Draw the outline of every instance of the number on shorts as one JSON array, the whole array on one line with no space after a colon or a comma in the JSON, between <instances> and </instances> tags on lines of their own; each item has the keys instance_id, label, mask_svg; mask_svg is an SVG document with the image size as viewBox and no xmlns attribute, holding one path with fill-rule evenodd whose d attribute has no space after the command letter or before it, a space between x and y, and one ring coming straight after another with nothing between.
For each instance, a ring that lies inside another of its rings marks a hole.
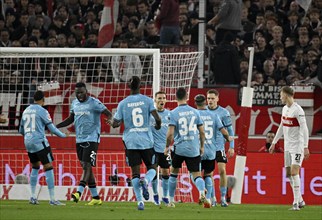
<instances>
[{"instance_id":1,"label":"number on shorts","mask_svg":"<svg viewBox=\"0 0 322 220\"><path fill-rule=\"evenodd\" d=\"M225 150L222 150L221 152L223 159L227 159L226 158Z\"/></svg>"},{"instance_id":2,"label":"number on shorts","mask_svg":"<svg viewBox=\"0 0 322 220\"><path fill-rule=\"evenodd\" d=\"M301 155L302 154L295 154L295 159L296 161L300 161Z\"/></svg>"}]
</instances>

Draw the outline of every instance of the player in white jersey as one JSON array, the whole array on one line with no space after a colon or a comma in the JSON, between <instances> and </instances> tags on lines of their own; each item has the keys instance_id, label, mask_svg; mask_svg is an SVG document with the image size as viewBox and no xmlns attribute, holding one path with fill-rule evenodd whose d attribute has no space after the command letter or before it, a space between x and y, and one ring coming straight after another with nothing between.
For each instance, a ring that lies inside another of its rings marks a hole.
<instances>
[{"instance_id":1,"label":"player in white jersey","mask_svg":"<svg viewBox=\"0 0 322 220\"><path fill-rule=\"evenodd\" d=\"M288 86L283 86L280 93L280 98L283 104L285 104L282 111L282 115L281 122L269 151L271 153L273 153L275 149L275 145L281 136L284 134L284 162L286 169L286 174L290 181L291 186L293 191L293 195L294 199L292 208L289 210L294 210L296 211L305 206L305 203L301 195L301 183L299 174L300 168L302 164L303 159L309 159L308 139L309 135L304 112L301 106L294 102L294 92L292 88Z\"/></svg>"}]
</instances>

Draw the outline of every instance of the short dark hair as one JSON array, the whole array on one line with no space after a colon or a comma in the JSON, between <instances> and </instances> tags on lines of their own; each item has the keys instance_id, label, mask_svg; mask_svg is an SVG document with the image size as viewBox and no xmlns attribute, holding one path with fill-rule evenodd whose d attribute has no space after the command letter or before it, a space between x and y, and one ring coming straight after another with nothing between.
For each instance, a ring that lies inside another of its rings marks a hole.
<instances>
[{"instance_id":1,"label":"short dark hair","mask_svg":"<svg viewBox=\"0 0 322 220\"><path fill-rule=\"evenodd\" d=\"M194 97L195 104L199 107L203 107L205 104L206 98L203 94L199 94Z\"/></svg>"},{"instance_id":2,"label":"short dark hair","mask_svg":"<svg viewBox=\"0 0 322 220\"><path fill-rule=\"evenodd\" d=\"M37 37L33 36L31 36L30 38L29 36L28 42L35 42L38 46L38 41Z\"/></svg>"},{"instance_id":3,"label":"short dark hair","mask_svg":"<svg viewBox=\"0 0 322 220\"><path fill-rule=\"evenodd\" d=\"M141 4L146 4L144 5L149 6L149 3L145 0L140 0L138 1L138 5Z\"/></svg>"},{"instance_id":4,"label":"short dark hair","mask_svg":"<svg viewBox=\"0 0 322 220\"><path fill-rule=\"evenodd\" d=\"M309 12L309 14L316 13L316 14L320 14L320 12L318 8L312 8Z\"/></svg>"},{"instance_id":5,"label":"short dark hair","mask_svg":"<svg viewBox=\"0 0 322 220\"><path fill-rule=\"evenodd\" d=\"M34 101L40 101L40 100L44 99L44 95L43 91L37 90L34 95Z\"/></svg>"},{"instance_id":6,"label":"short dark hair","mask_svg":"<svg viewBox=\"0 0 322 220\"><path fill-rule=\"evenodd\" d=\"M75 87L78 88L82 88L83 86L86 90L86 84L82 82L77 82L79 83L76 83Z\"/></svg>"},{"instance_id":7,"label":"short dark hair","mask_svg":"<svg viewBox=\"0 0 322 220\"><path fill-rule=\"evenodd\" d=\"M260 12L256 14L256 17L264 17L264 14Z\"/></svg>"},{"instance_id":8,"label":"short dark hair","mask_svg":"<svg viewBox=\"0 0 322 220\"><path fill-rule=\"evenodd\" d=\"M205 101L206 101L206 97L202 94L199 94L195 96L194 101L197 103L201 103Z\"/></svg>"},{"instance_id":9,"label":"short dark hair","mask_svg":"<svg viewBox=\"0 0 322 220\"><path fill-rule=\"evenodd\" d=\"M176 96L177 100L182 100L186 97L187 93L188 92L184 89L186 88L181 87L179 88L178 88L176 92Z\"/></svg>"},{"instance_id":10,"label":"short dark hair","mask_svg":"<svg viewBox=\"0 0 322 220\"><path fill-rule=\"evenodd\" d=\"M5 28L4 27L1 31L0 29L0 33L4 32L8 32L10 35L10 33L9 29ZM1 19L0 18L0 20L1 20ZM317 36L318 36L318 35L317 34Z\"/></svg>"},{"instance_id":11,"label":"short dark hair","mask_svg":"<svg viewBox=\"0 0 322 220\"><path fill-rule=\"evenodd\" d=\"M208 94L216 94L214 95L219 96L219 92L215 89L210 89L212 90L208 90L207 93Z\"/></svg>"},{"instance_id":12,"label":"short dark hair","mask_svg":"<svg viewBox=\"0 0 322 220\"><path fill-rule=\"evenodd\" d=\"M137 76L133 76L130 82L130 89L132 90L136 90L140 88L140 78Z\"/></svg>"},{"instance_id":13,"label":"short dark hair","mask_svg":"<svg viewBox=\"0 0 322 220\"><path fill-rule=\"evenodd\" d=\"M271 133L275 134L275 132L271 130L267 132L267 134Z\"/></svg>"},{"instance_id":14,"label":"short dark hair","mask_svg":"<svg viewBox=\"0 0 322 220\"><path fill-rule=\"evenodd\" d=\"M155 97L159 94L167 94L163 91L159 91L155 93Z\"/></svg>"}]
</instances>

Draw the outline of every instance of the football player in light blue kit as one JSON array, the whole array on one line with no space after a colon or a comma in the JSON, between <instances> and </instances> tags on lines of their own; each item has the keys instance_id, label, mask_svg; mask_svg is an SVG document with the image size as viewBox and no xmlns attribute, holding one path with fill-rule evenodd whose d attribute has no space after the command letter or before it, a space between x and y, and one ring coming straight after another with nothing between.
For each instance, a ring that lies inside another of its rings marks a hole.
<instances>
[{"instance_id":1,"label":"football player in light blue kit","mask_svg":"<svg viewBox=\"0 0 322 220\"><path fill-rule=\"evenodd\" d=\"M199 94L194 98L196 106L204 123L205 137L205 148L203 156L201 158L201 168L204 172L205 187L207 191L206 197L209 202L212 196L213 186L213 172L215 168L216 148L216 141L217 133L221 133L227 141L231 140L227 131L224 127L217 114L211 111L206 108L206 98L203 94ZM210 206L210 202L205 204ZM211 208L210 207L205 208Z\"/></svg>"},{"instance_id":2,"label":"football player in light blue kit","mask_svg":"<svg viewBox=\"0 0 322 220\"><path fill-rule=\"evenodd\" d=\"M86 186L88 186L92 196L92 200L86 205L101 205L102 201L99 196L97 190L95 177L92 168L96 166L97 152L100 140L101 124L100 116L102 114L106 115L108 119L112 117L111 112L96 98L88 96L86 86L82 81L75 84L75 91L76 99L72 101L69 117L57 125L58 128L67 126L74 123L76 136L76 145L77 155L83 169L83 173L76 192L71 195L74 202L78 202Z\"/></svg>"},{"instance_id":3,"label":"football player in light blue kit","mask_svg":"<svg viewBox=\"0 0 322 220\"><path fill-rule=\"evenodd\" d=\"M201 157L204 152L204 144L205 136L203 122L198 111L187 104L187 93L184 88L180 88L176 91L176 95L178 106L170 112L170 121L166 138L166 147L163 154L168 155L170 145L174 139L174 150L171 167L170 166L169 190L170 202L168 207L175 207L174 200L178 174L183 162L185 161L188 170L192 175L195 184L200 194L199 200L199 204L204 204L206 207L205 203L209 203L205 197L205 183L201 175Z\"/></svg>"},{"instance_id":4,"label":"football player in light blue kit","mask_svg":"<svg viewBox=\"0 0 322 220\"><path fill-rule=\"evenodd\" d=\"M168 196L169 186L168 188L169 174L169 169L170 165L168 160L167 162L167 156L164 155L165 141L168 128L170 110L165 109L166 99L166 92L160 91L155 93L155 99L154 99L157 110L162 122L161 129L157 130L154 128L155 122L154 118L151 118L154 143L154 147L156 158L157 165L161 167L162 184L162 188L163 192L162 201L164 204L168 205L169 201ZM154 202L156 205L160 205L159 197L158 192L158 187L157 174L152 182L152 186L154 195Z\"/></svg>"},{"instance_id":5,"label":"football player in light blue kit","mask_svg":"<svg viewBox=\"0 0 322 220\"><path fill-rule=\"evenodd\" d=\"M140 80L138 76L133 76L130 83L131 94L119 103L117 110L112 121L109 122L112 127L119 127L123 121L124 125L123 140L126 151L126 160L132 171L132 180L131 180L135 195L138 202L138 210L144 210L144 204L142 194L145 200L149 199L148 185L154 178L156 174L156 164L153 146L153 136L150 121L151 114L155 120L155 129L159 130L161 127L161 120L154 106L153 99L141 94L140 93ZM147 172L144 178L140 180L140 167L142 159L147 168ZM142 193L140 192L142 187Z\"/></svg>"},{"instance_id":6,"label":"football player in light blue kit","mask_svg":"<svg viewBox=\"0 0 322 220\"><path fill-rule=\"evenodd\" d=\"M66 137L66 135L57 129L52 122L50 115L47 110L42 107L44 104L44 93L41 91L36 91L34 95L34 104L32 104L24 110L19 128L19 133L24 136L24 143L29 157L32 164L32 170L30 175L31 197L29 203L34 205L38 205L39 203L36 196L36 187L38 180L38 174L40 166L40 162L43 164L50 198L49 205L66 205L55 199L54 185L54 173L52 163L53 159L54 160L50 145L45 135L45 127L47 126L50 131L56 135L60 137Z\"/></svg>"},{"instance_id":7,"label":"football player in light blue kit","mask_svg":"<svg viewBox=\"0 0 322 220\"><path fill-rule=\"evenodd\" d=\"M225 151L225 140L224 136L220 133L218 133L216 139L216 159L220 176L220 182L221 204L222 207L227 207L228 205L226 201L227 186L226 163L228 162ZM219 97L219 93L216 89L212 89L207 92L208 109L212 112L216 113L219 117L222 123L228 132L230 137L234 136L230 114L228 110L218 105ZM231 141L229 145L228 157L234 157L234 141ZM214 195L213 196L213 204L216 202L215 197L215 190L213 190Z\"/></svg>"}]
</instances>

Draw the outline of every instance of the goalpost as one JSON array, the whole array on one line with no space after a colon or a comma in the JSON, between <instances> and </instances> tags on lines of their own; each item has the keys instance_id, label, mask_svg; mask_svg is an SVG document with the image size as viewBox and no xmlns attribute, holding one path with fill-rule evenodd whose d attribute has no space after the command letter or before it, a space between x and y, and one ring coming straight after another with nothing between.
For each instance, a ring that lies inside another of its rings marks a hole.
<instances>
[{"instance_id":1,"label":"goalpost","mask_svg":"<svg viewBox=\"0 0 322 220\"><path fill-rule=\"evenodd\" d=\"M240 133L238 137L238 145L236 148L236 158L234 170L234 177L236 178L236 182L235 186L232 191L231 200L232 204L241 204L242 193L245 173L246 159L247 150L248 142L248 136L251 117L252 102L254 90L251 86L251 82L253 66L254 52L254 47L249 47L248 50L250 51L249 64L247 84L247 87L243 87L242 95L241 112L241 121L239 124L239 129Z\"/></svg>"},{"instance_id":2,"label":"goalpost","mask_svg":"<svg viewBox=\"0 0 322 220\"><path fill-rule=\"evenodd\" d=\"M69 115L69 106L75 97L74 88L76 82L83 81L86 85L90 95L98 98L114 113L119 102L130 94L127 84L132 75L140 76L141 80L141 93L153 98L155 93L160 90L165 91L169 102L176 102L175 94L177 87L184 87L189 94L192 80L196 73L196 66L203 52L176 53L160 53L160 49L132 49L90 48L1 48L0 61L0 114L7 121L0 125L0 131L15 133L18 125L21 114L24 108L32 102L33 93L38 89L45 92L47 109L53 117L53 122L57 124ZM102 123L102 134L122 134L122 128L113 129ZM77 160L70 165L71 172L80 172L76 169ZM177 200L188 201L192 199L181 197ZM185 185L179 186L179 191L187 189ZM117 156L118 160L123 160L122 156ZM70 126L69 130L73 132L73 128ZM113 171L112 166L107 169ZM100 178L106 178L103 174Z\"/></svg>"}]
</instances>

